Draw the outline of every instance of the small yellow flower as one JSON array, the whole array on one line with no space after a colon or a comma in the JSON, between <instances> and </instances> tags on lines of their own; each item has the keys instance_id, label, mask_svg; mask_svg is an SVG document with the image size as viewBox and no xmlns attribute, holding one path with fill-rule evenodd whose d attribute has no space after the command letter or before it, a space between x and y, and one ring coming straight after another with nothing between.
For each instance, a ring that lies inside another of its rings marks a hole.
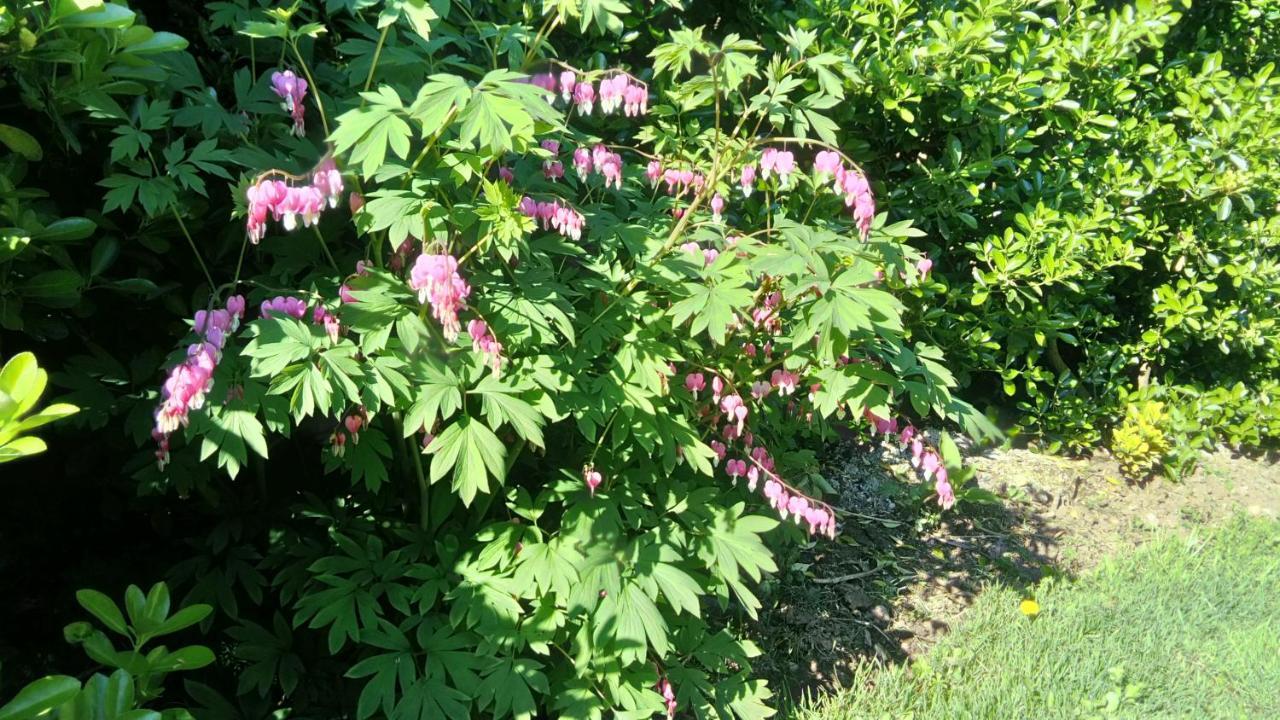
<instances>
[{"instance_id":1,"label":"small yellow flower","mask_svg":"<svg viewBox=\"0 0 1280 720\"><path fill-rule=\"evenodd\" d=\"M1021 601L1019 608L1026 617L1033 618L1037 616L1040 610L1039 604L1033 599L1025 599Z\"/></svg>"}]
</instances>

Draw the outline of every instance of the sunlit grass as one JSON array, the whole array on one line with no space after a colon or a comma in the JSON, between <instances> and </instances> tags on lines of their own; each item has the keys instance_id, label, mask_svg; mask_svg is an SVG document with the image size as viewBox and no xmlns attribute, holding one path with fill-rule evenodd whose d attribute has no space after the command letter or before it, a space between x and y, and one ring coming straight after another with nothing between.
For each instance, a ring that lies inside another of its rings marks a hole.
<instances>
[{"instance_id":1,"label":"sunlit grass","mask_svg":"<svg viewBox=\"0 0 1280 720\"><path fill-rule=\"evenodd\" d=\"M1280 718L1280 523L1272 520L1243 519L1184 538L1169 537L1108 561L1078 581L1041 586L1034 598L1039 610L1030 614L1023 595L1005 588L990 588L969 610L960 626L914 666L863 670L848 690L793 714L801 720L860 718L958 719L963 718Z\"/></svg>"}]
</instances>

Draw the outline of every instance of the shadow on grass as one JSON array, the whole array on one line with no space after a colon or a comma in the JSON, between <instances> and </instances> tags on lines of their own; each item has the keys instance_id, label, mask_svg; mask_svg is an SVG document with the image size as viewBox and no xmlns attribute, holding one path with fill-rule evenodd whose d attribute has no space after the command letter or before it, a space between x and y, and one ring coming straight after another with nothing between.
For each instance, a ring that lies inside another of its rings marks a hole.
<instances>
[{"instance_id":1,"label":"shadow on grass","mask_svg":"<svg viewBox=\"0 0 1280 720\"><path fill-rule=\"evenodd\" d=\"M930 648L987 585L1000 585L1023 591L1049 574L1064 575L1056 566L1061 530L1036 508L1048 508L1055 498L1034 495L1015 512L1001 504L964 504L946 513L911 497L913 487L895 479L887 467L898 459L878 446L837 443L829 447L823 457L824 475L837 492L835 505L841 514L841 533L835 541L820 541L780 559L783 571L772 583L758 624L750 631L765 652L759 664L786 703L849 682L854 668L867 663L893 664L906 662Z\"/></svg>"}]
</instances>

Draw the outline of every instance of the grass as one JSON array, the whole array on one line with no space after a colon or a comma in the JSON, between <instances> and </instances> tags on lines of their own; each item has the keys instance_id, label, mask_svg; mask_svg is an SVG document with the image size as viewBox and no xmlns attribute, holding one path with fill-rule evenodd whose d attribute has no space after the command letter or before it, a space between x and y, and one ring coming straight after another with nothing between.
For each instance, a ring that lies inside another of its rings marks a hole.
<instances>
[{"instance_id":1,"label":"grass","mask_svg":"<svg viewBox=\"0 0 1280 720\"><path fill-rule=\"evenodd\" d=\"M969 609L962 624L912 667L866 667L847 690L792 713L797 720L1009 718L1280 718L1280 521L1239 518L1223 526L1200 530L1188 538L1166 537L1104 563L1078 581L1042 584L1035 596L1041 612L1032 620L1018 609L1023 596L1008 588L990 588Z\"/></svg>"}]
</instances>

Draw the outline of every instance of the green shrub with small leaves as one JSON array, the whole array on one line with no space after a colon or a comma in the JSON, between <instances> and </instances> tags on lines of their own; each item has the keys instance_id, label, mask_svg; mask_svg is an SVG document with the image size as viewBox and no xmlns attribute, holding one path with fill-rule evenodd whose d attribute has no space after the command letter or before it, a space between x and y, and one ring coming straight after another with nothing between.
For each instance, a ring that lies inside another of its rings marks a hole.
<instances>
[{"instance_id":1,"label":"green shrub with small leaves","mask_svg":"<svg viewBox=\"0 0 1280 720\"><path fill-rule=\"evenodd\" d=\"M129 586L125 596L125 611L107 596L95 590L81 590L75 595L80 606L115 636L124 637L125 647L119 650L112 638L88 621L75 622L66 627L64 634L68 642L81 645L88 657L110 675L95 671L85 682L69 675L49 675L28 684L0 708L0 720L89 720L95 718L113 718L121 720L189 720L192 714L181 708L149 709L162 695L165 678L172 673L198 670L214 662L215 656L207 646L193 645L172 649L152 642L196 625L210 615L212 608L206 605L191 605L171 613L171 599L166 583L156 583L146 595L138 586Z\"/></svg>"},{"instance_id":2,"label":"green shrub with small leaves","mask_svg":"<svg viewBox=\"0 0 1280 720\"><path fill-rule=\"evenodd\" d=\"M1126 395L1157 386L1179 396L1244 391L1232 404L1242 414L1266 414L1277 371L1279 265L1276 254L1280 125L1277 121L1272 9L1269 4L1159 1L1060 4L1043 0L977 0L945 5L897 0L849 3L811 0L780 14L778 29L793 22L812 33L817 47L842 58L830 70L847 95L834 116L854 156L868 168L891 215L910 218L929 234L918 247L935 261L936 283L921 288L908 330L945 348L968 398L988 403L1049 450L1083 451L1100 444L1125 417ZM1262 427L1248 439L1218 420L1215 401L1182 405L1197 416L1180 426L1177 445L1207 446L1218 442L1272 445L1276 436Z\"/></svg>"},{"instance_id":3,"label":"green shrub with small leaves","mask_svg":"<svg viewBox=\"0 0 1280 720\"><path fill-rule=\"evenodd\" d=\"M44 441L29 433L34 429L77 413L78 407L65 403L56 403L36 410L36 406L47 385L47 372L39 367L35 356L27 351L8 359L0 369L0 464L42 452L47 448Z\"/></svg>"}]
</instances>

